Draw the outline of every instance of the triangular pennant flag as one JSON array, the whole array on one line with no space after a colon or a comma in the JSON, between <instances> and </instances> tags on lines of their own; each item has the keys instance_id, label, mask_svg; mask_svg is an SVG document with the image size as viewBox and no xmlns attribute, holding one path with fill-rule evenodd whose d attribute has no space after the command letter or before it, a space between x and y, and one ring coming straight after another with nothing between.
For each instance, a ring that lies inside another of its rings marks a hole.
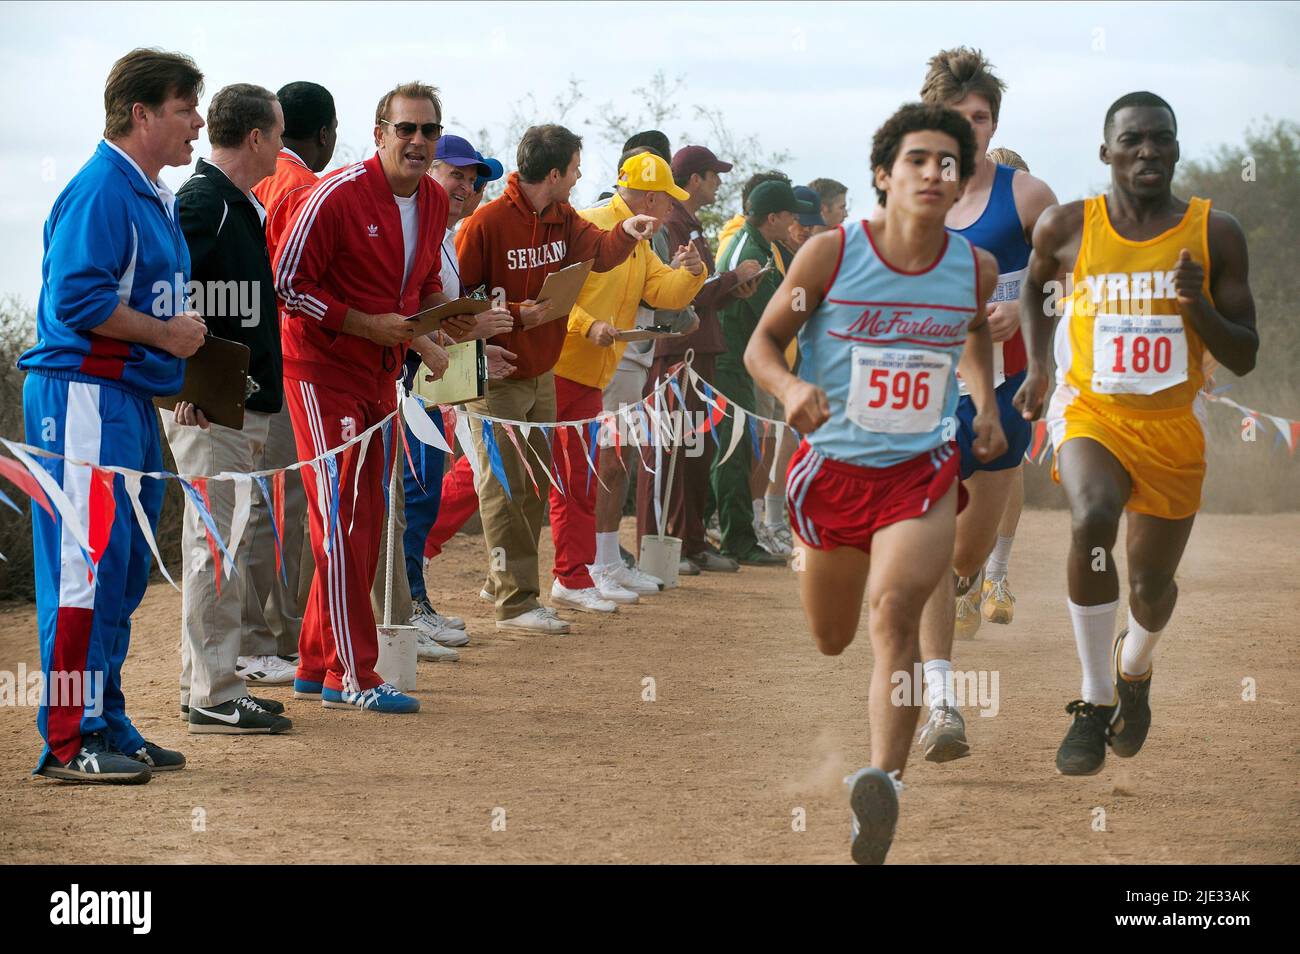
<instances>
[{"instance_id":1,"label":"triangular pennant flag","mask_svg":"<svg viewBox=\"0 0 1300 954\"><path fill-rule=\"evenodd\" d=\"M177 477L204 525L212 558L214 569L220 567L223 555L228 556L211 512L206 487L206 478L197 477L190 481ZM221 591L221 572L214 572L215 587L218 597Z\"/></svg>"},{"instance_id":2,"label":"triangular pennant flag","mask_svg":"<svg viewBox=\"0 0 1300 954\"><path fill-rule=\"evenodd\" d=\"M160 571L169 584L179 591L181 589L170 576L160 555L152 527L151 527L139 497L143 475L138 473L124 473L123 477L125 489L132 506L136 521L154 557Z\"/></svg>"},{"instance_id":3,"label":"triangular pennant flag","mask_svg":"<svg viewBox=\"0 0 1300 954\"><path fill-rule=\"evenodd\" d=\"M11 498L0 489L0 502L8 506L16 512L22 513L21 509L17 504L13 502Z\"/></svg>"},{"instance_id":4,"label":"triangular pennant flag","mask_svg":"<svg viewBox=\"0 0 1300 954\"><path fill-rule=\"evenodd\" d=\"M5 438L0 438L0 442L25 466L30 474L37 482L80 548L87 565L94 569L94 564L91 556L92 550L86 530L70 500L59 485L47 471L33 460L20 446ZM65 462L65 466L80 466Z\"/></svg>"},{"instance_id":5,"label":"triangular pennant flag","mask_svg":"<svg viewBox=\"0 0 1300 954\"><path fill-rule=\"evenodd\" d=\"M16 462L7 458L0 457L0 474L7 478L47 512L51 519L55 519L55 512L47 496L39 483L29 472ZM10 502L10 506L17 510L17 506Z\"/></svg>"},{"instance_id":6,"label":"triangular pennant flag","mask_svg":"<svg viewBox=\"0 0 1300 954\"><path fill-rule=\"evenodd\" d=\"M532 470L525 451L521 446L519 441L511 424L507 422L502 422L502 425L516 452L523 464L526 473L534 488L535 492L540 499L541 492Z\"/></svg>"},{"instance_id":7,"label":"triangular pennant flag","mask_svg":"<svg viewBox=\"0 0 1300 954\"><path fill-rule=\"evenodd\" d=\"M333 540L336 534L341 493L339 469L337 455L330 455L323 460L329 480L328 488L329 492L329 510L326 530L328 539Z\"/></svg>"},{"instance_id":8,"label":"triangular pennant flag","mask_svg":"<svg viewBox=\"0 0 1300 954\"><path fill-rule=\"evenodd\" d=\"M468 457L476 488L480 480L478 453L473 443L471 429L471 420L468 414L459 414L456 419L454 429L457 441L460 446L462 453Z\"/></svg>"},{"instance_id":9,"label":"triangular pennant flag","mask_svg":"<svg viewBox=\"0 0 1300 954\"><path fill-rule=\"evenodd\" d=\"M358 446L357 458L353 468L353 490L348 531L350 536L354 527L356 512L356 500L358 495L360 476L363 470L369 443L375 432L369 428L364 434Z\"/></svg>"},{"instance_id":10,"label":"triangular pennant flag","mask_svg":"<svg viewBox=\"0 0 1300 954\"><path fill-rule=\"evenodd\" d=\"M1289 424L1289 439L1288 443L1290 448L1291 455L1294 456L1297 447L1300 442L1300 421L1291 421Z\"/></svg>"},{"instance_id":11,"label":"triangular pennant flag","mask_svg":"<svg viewBox=\"0 0 1300 954\"><path fill-rule=\"evenodd\" d=\"M423 471L416 468L415 464L412 458L411 450L406 435L406 427L400 417L394 419L394 426L399 436L401 445L407 465L422 495L426 492L421 477ZM403 480L402 476L399 472L398 481ZM400 464L400 460L396 460L394 464Z\"/></svg>"},{"instance_id":12,"label":"triangular pennant flag","mask_svg":"<svg viewBox=\"0 0 1300 954\"><path fill-rule=\"evenodd\" d=\"M283 516L285 512L285 482L287 478L287 471L281 470L275 473L272 479L273 497L267 499L267 503L270 508L270 516L277 547L277 568L283 576L282 555L280 551L280 542L283 538Z\"/></svg>"},{"instance_id":13,"label":"triangular pennant flag","mask_svg":"<svg viewBox=\"0 0 1300 954\"><path fill-rule=\"evenodd\" d=\"M568 451L568 445L569 435L567 426L561 426L556 428L556 441L560 446L561 452L564 462L563 472L566 474L571 474L571 468ZM557 474L561 469L557 466Z\"/></svg>"},{"instance_id":14,"label":"triangular pennant flag","mask_svg":"<svg viewBox=\"0 0 1300 954\"><path fill-rule=\"evenodd\" d=\"M754 461L761 459L761 443L757 419L752 414L749 418L749 425L748 429Z\"/></svg>"},{"instance_id":15,"label":"triangular pennant flag","mask_svg":"<svg viewBox=\"0 0 1300 954\"><path fill-rule=\"evenodd\" d=\"M228 578L234 566L233 560L236 558L239 546L250 515L251 503L251 477L245 473L232 475L234 495L234 503L229 541L229 556L224 565L224 575Z\"/></svg>"},{"instance_id":16,"label":"triangular pennant flag","mask_svg":"<svg viewBox=\"0 0 1300 954\"><path fill-rule=\"evenodd\" d=\"M491 421L485 418L482 421L482 439L490 470L503 488L508 500L513 500L509 481L496 440Z\"/></svg>"},{"instance_id":17,"label":"triangular pennant flag","mask_svg":"<svg viewBox=\"0 0 1300 954\"><path fill-rule=\"evenodd\" d=\"M593 436L590 445L584 434L584 428L581 424L573 425L583 449L584 458L588 466L587 481L587 492L590 493L590 484L593 473L601 487L608 493L610 489L604 483L596 465L596 458L598 447L595 441L595 435L599 425L598 421L592 421L587 424L586 430Z\"/></svg>"},{"instance_id":18,"label":"triangular pennant flag","mask_svg":"<svg viewBox=\"0 0 1300 954\"><path fill-rule=\"evenodd\" d=\"M258 483L264 502L268 509L270 523L272 528L276 559L276 567L283 584L287 586L287 575L283 563L281 538L272 496L267 484L265 477L255 473L254 478ZM279 471L272 477L282 475L285 471Z\"/></svg>"},{"instance_id":19,"label":"triangular pennant flag","mask_svg":"<svg viewBox=\"0 0 1300 954\"><path fill-rule=\"evenodd\" d=\"M728 460L737 447L746 428L745 422L746 412L740 405L734 405L734 418L728 447L724 455L718 462L719 466Z\"/></svg>"},{"instance_id":20,"label":"triangular pennant flag","mask_svg":"<svg viewBox=\"0 0 1300 954\"><path fill-rule=\"evenodd\" d=\"M559 468L554 458L551 429L543 425L537 425L542 434L543 442L552 451L549 465L542 459L535 446L528 441L528 445L532 450L539 463L544 465L548 478L556 489L560 492L561 496L567 496L563 485L559 478Z\"/></svg>"},{"instance_id":21,"label":"triangular pennant flag","mask_svg":"<svg viewBox=\"0 0 1300 954\"><path fill-rule=\"evenodd\" d=\"M1265 415L1275 427L1288 447L1291 447L1291 439L1289 423L1286 419L1278 416L1269 415Z\"/></svg>"},{"instance_id":22,"label":"triangular pennant flag","mask_svg":"<svg viewBox=\"0 0 1300 954\"><path fill-rule=\"evenodd\" d=\"M1033 423L1032 438L1032 443L1028 453L1027 458L1031 461L1035 460L1038 456L1039 452L1046 437L1046 421L1041 419Z\"/></svg>"},{"instance_id":23,"label":"triangular pennant flag","mask_svg":"<svg viewBox=\"0 0 1300 954\"><path fill-rule=\"evenodd\" d=\"M95 564L99 563L106 551L111 535L116 513L116 502L114 492L114 473L97 467L91 467L92 475L89 491L89 501L88 538L91 544L92 559Z\"/></svg>"},{"instance_id":24,"label":"triangular pennant flag","mask_svg":"<svg viewBox=\"0 0 1300 954\"><path fill-rule=\"evenodd\" d=\"M403 411L407 422L416 438L424 444L432 446L448 454L452 451L444 436L438 429L421 402L410 394L403 399Z\"/></svg>"}]
</instances>

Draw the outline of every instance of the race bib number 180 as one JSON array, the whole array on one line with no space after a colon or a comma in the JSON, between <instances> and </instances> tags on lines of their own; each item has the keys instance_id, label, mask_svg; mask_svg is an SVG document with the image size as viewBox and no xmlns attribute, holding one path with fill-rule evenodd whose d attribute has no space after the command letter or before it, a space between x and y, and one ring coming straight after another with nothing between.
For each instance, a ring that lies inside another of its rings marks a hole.
<instances>
[{"instance_id":1,"label":"race bib number 180","mask_svg":"<svg viewBox=\"0 0 1300 954\"><path fill-rule=\"evenodd\" d=\"M1147 316L1098 314L1094 321L1093 390L1101 395L1125 393L1151 395L1182 383L1188 379L1188 348L1182 317L1178 315Z\"/></svg>"},{"instance_id":2,"label":"race bib number 180","mask_svg":"<svg viewBox=\"0 0 1300 954\"><path fill-rule=\"evenodd\" d=\"M854 346L852 350L852 370L846 412L852 422L867 431L898 434L929 433L939 426L951 372L952 356L936 352L906 349Z\"/></svg>"}]
</instances>

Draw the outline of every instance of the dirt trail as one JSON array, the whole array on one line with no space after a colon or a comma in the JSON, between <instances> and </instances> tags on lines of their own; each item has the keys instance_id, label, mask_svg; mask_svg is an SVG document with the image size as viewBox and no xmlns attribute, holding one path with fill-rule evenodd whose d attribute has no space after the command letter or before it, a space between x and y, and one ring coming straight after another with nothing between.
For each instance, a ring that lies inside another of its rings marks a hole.
<instances>
[{"instance_id":1,"label":"dirt trail","mask_svg":"<svg viewBox=\"0 0 1300 954\"><path fill-rule=\"evenodd\" d=\"M32 708L0 707L0 859L12 862L66 862L68 845L78 845L78 859L102 862L846 862L849 819L840 777L866 760L866 688L870 651L864 634L841 658L820 657L807 637L790 571L751 568L736 576L705 575L606 620L582 614L569 637L511 638L494 632L489 607L476 599L484 564L481 540L457 536L440 561L429 592L439 609L466 617L474 640L457 664L420 664L422 712L413 719L334 711L292 699L286 688L263 691L288 702L296 730L284 737L188 736L176 712L180 596L163 583L152 588L139 612L124 678L131 713L147 738L187 753L189 768L138 788L71 786L28 777L39 750ZM966 710L973 756L951 765L911 764L891 863L1297 862L1300 854L1296 702L1300 681L1296 640L1299 515L1201 517L1179 577L1182 600L1157 654L1151 735L1140 757L1110 760L1097 777L1062 779L1051 763L1080 680L1064 605L1065 514L1031 510L1024 518L1011 564L1018 616L1010 627L984 625L974 642L959 644L956 667L998 672L1000 712L990 719ZM32 607L0 609L0 670L38 663ZM1258 701L1241 700L1246 677L1256 680ZM494 809L505 809L506 831L492 831ZM1104 809L1106 832L1093 831L1097 808ZM654 680L655 701L642 701L647 677ZM543 567L550 566L549 534L544 536ZM800 809L807 830L791 830ZM200 808L206 830L192 830Z\"/></svg>"}]
</instances>

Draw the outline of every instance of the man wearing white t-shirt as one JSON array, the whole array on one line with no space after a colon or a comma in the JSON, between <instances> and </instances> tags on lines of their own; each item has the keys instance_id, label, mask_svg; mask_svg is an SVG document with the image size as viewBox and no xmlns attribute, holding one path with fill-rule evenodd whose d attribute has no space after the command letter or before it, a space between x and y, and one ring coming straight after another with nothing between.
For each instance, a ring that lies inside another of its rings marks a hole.
<instances>
[{"instance_id":1,"label":"man wearing white t-shirt","mask_svg":"<svg viewBox=\"0 0 1300 954\"><path fill-rule=\"evenodd\" d=\"M445 454L418 441L408 427L407 439L414 471L408 468L398 488L395 535L402 540L405 573L398 567L393 574L394 619L407 620L416 630L418 656L422 659L452 661L458 654L446 647L465 646L469 640L462 618L439 615L428 600L423 574L424 543L438 514ZM448 210L441 252L441 279L443 293L450 299L466 296L467 289L462 289L453 238L455 225L473 209L468 208L478 178L495 179L503 173L499 163L489 163L462 137L444 135L436 142L430 175L447 193ZM513 328L513 319L507 310L494 308L478 315L472 327L460 334L444 336L443 343L489 337ZM415 376L442 370L432 365L422 372L420 355L407 353L405 380L408 389L413 388ZM377 614L383 611L385 562L382 558L372 595ZM431 406L430 416L440 432L443 428L441 413ZM387 554L386 538L380 552ZM493 352L504 350L490 345Z\"/></svg>"}]
</instances>

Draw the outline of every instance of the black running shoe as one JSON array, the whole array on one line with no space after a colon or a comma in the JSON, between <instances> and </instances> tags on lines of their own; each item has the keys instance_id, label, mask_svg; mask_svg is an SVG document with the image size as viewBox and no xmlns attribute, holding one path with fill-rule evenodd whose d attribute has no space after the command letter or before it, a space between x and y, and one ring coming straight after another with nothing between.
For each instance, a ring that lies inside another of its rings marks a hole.
<instances>
[{"instance_id":1,"label":"black running shoe","mask_svg":"<svg viewBox=\"0 0 1300 954\"><path fill-rule=\"evenodd\" d=\"M149 766L152 772L171 771L181 770L186 766L186 760L183 754L178 751L164 749L146 740L141 748L130 757L134 760Z\"/></svg>"},{"instance_id":2,"label":"black running shoe","mask_svg":"<svg viewBox=\"0 0 1300 954\"><path fill-rule=\"evenodd\" d=\"M80 751L66 763L62 763L51 753L36 774L41 776L70 782L114 784L145 784L151 779L151 770L149 766L126 756L110 747L102 733L97 732L83 737Z\"/></svg>"},{"instance_id":3,"label":"black running shoe","mask_svg":"<svg viewBox=\"0 0 1300 954\"><path fill-rule=\"evenodd\" d=\"M247 695L213 707L202 707L191 705L189 716L189 730L191 734L280 734L292 728L291 720L272 713L260 705L258 701Z\"/></svg>"},{"instance_id":4,"label":"black running shoe","mask_svg":"<svg viewBox=\"0 0 1300 954\"><path fill-rule=\"evenodd\" d=\"M1128 678L1123 674L1121 666L1121 652L1123 640L1127 635L1127 628L1115 640L1113 652L1116 694L1119 701L1119 717L1116 721L1110 742L1112 748L1117 756L1127 758L1136 755L1142 747L1149 730L1151 719L1149 703L1149 693L1153 669L1136 681Z\"/></svg>"},{"instance_id":5,"label":"black running shoe","mask_svg":"<svg viewBox=\"0 0 1300 954\"><path fill-rule=\"evenodd\" d=\"M1103 706L1076 700L1066 705L1066 712L1074 715L1074 720L1058 750L1056 758L1056 767L1059 774L1077 776L1098 774L1104 764L1106 747L1113 723L1118 715L1118 706Z\"/></svg>"},{"instance_id":6,"label":"black running shoe","mask_svg":"<svg viewBox=\"0 0 1300 954\"><path fill-rule=\"evenodd\" d=\"M285 709L284 704L276 700L262 697L250 696L257 704L268 712L274 715L279 715L283 713ZM188 721L190 710L190 706L181 703L180 708L180 716L184 721Z\"/></svg>"}]
</instances>

